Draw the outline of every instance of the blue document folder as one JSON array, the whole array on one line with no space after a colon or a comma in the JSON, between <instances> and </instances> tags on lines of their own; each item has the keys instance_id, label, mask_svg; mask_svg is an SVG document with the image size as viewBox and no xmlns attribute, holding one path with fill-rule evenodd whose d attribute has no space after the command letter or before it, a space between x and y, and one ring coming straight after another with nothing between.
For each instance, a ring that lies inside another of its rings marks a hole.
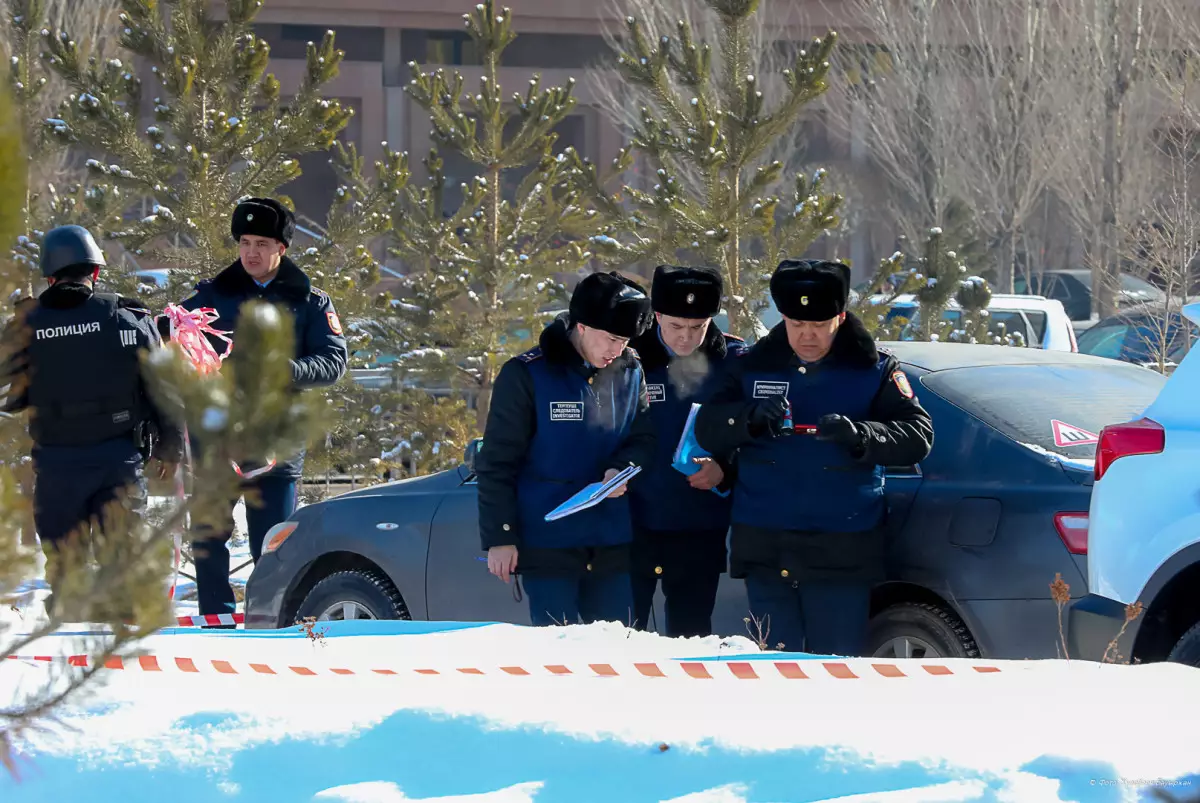
<instances>
[{"instance_id":1,"label":"blue document folder","mask_svg":"<svg viewBox=\"0 0 1200 803\"><path fill-rule=\"evenodd\" d=\"M629 466L607 482L599 482L590 484L544 516L545 522L554 521L598 504L606 498L619 487L641 471L639 466Z\"/></svg>"},{"instance_id":2,"label":"blue document folder","mask_svg":"<svg viewBox=\"0 0 1200 803\"><path fill-rule=\"evenodd\" d=\"M693 402L679 442L673 457L673 467L682 473L689 476L700 470L700 465L692 461L695 458L709 458L713 457L697 443L694 431L695 420L701 405ZM712 492L723 498L728 497L730 492L711 488Z\"/></svg>"}]
</instances>

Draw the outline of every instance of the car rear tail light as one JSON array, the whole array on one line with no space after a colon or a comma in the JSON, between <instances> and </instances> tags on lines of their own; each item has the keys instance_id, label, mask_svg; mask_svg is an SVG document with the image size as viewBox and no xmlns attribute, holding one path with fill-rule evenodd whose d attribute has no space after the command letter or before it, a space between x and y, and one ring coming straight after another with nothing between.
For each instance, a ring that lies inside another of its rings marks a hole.
<instances>
[{"instance_id":1,"label":"car rear tail light","mask_svg":"<svg viewBox=\"0 0 1200 803\"><path fill-rule=\"evenodd\" d=\"M1089 518L1088 513L1080 512L1061 512L1054 515L1054 524L1060 538L1071 554L1080 555L1086 555L1088 544L1088 528Z\"/></svg>"},{"instance_id":2,"label":"car rear tail light","mask_svg":"<svg viewBox=\"0 0 1200 803\"><path fill-rule=\"evenodd\" d=\"M1159 423L1147 418L1142 418L1134 421L1108 426L1101 430L1094 467L1095 480L1099 481L1108 469L1117 459L1127 456L1161 453L1165 446L1165 431Z\"/></svg>"}]
</instances>

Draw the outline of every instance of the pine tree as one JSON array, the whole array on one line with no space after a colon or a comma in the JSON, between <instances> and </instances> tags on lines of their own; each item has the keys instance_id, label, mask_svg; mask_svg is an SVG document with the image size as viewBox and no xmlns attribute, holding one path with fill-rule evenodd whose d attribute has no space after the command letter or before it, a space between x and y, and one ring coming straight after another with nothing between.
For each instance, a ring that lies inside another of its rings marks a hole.
<instances>
[{"instance_id":1,"label":"pine tree","mask_svg":"<svg viewBox=\"0 0 1200 803\"><path fill-rule=\"evenodd\" d=\"M31 295L40 275L38 268L41 234L58 225L73 222L99 231L118 223L125 199L105 186L93 186L66 165L68 150L51 133L60 122L56 117L46 118L43 112L52 102L50 93L62 90L62 85L43 59L45 30L50 16L48 0L7 0L2 39L9 58L9 85L15 110L22 125L22 138L26 159L21 231L23 235L14 243L13 255L17 263L28 269L26 286L17 289L24 295ZM93 37L107 26L109 8L87 9L95 18L90 20ZM95 40L80 45L81 52L90 54L99 48Z\"/></svg>"},{"instance_id":2,"label":"pine tree","mask_svg":"<svg viewBox=\"0 0 1200 803\"><path fill-rule=\"evenodd\" d=\"M329 149L353 112L322 96L321 89L336 76L343 53L335 48L332 31L318 44L308 43L305 75L291 100L283 102L279 81L267 71L270 47L253 33L252 22L263 6L261 0L225 0L226 20L214 19L205 0L121 0L122 43L126 57L102 62L84 54L68 32L41 31L50 66L72 87L57 118L45 124L55 140L96 153L88 163L97 192L120 193L130 202L124 224L107 233L135 252L172 267L168 299L178 299L198 278L230 264L237 254L228 232L230 214L239 198L268 195L300 176L299 155ZM138 114L144 87L132 69L135 58L151 65L155 81L154 124L143 130ZM145 201L147 214L127 218L138 201Z\"/></svg>"},{"instance_id":3,"label":"pine tree","mask_svg":"<svg viewBox=\"0 0 1200 803\"><path fill-rule=\"evenodd\" d=\"M894 297L911 292L918 303L913 320L900 315L884 323L885 315L877 314L875 322L864 316L877 339L912 339L953 343L979 343L1024 346L1024 339L1020 332L1009 333L1003 324L993 324L988 308L993 294L985 278L969 274L968 266L957 251L948 247L946 234L939 226L930 230L919 257L908 256L899 251L886 261L901 269L893 274L894 293L876 306L886 309ZM885 275L890 268L885 266L879 271Z\"/></svg>"},{"instance_id":4,"label":"pine tree","mask_svg":"<svg viewBox=\"0 0 1200 803\"><path fill-rule=\"evenodd\" d=\"M765 308L770 276L781 258L800 257L819 236L837 226L842 196L827 192L825 170L793 177L787 204L775 194L783 188L783 165L780 161L765 162L763 155L771 144L792 131L803 109L825 92L836 35L831 32L798 52L793 66L781 73L782 96L769 105L765 95L773 77L754 75L748 69L754 15L760 13L760 0L706 0L709 12L719 17L719 59L708 44L696 46L690 26L680 20L676 40L664 35L652 43L637 18L628 16L625 49L616 60L625 79L644 89L653 102L641 110L641 125L632 137L632 149L648 158L658 174L652 191L623 187L631 207L625 215L591 170L592 189L606 199L600 206L611 226L593 241L599 254L628 263L643 260L721 266L726 280L728 315L734 333L749 335L753 316ZM703 177L699 187L680 178L693 171Z\"/></svg>"},{"instance_id":5,"label":"pine tree","mask_svg":"<svg viewBox=\"0 0 1200 803\"><path fill-rule=\"evenodd\" d=\"M390 299L390 311L376 324L400 357L396 375L409 388L447 387L472 402L479 431L486 419L492 383L502 364L534 343L548 317L541 310L554 301L565 307L565 290L554 274L577 272L593 258L588 238L601 232L601 216L578 187L577 157L571 149L555 154L556 127L574 108L573 86L543 88L536 74L522 93L512 94L513 110L507 109L499 77L502 52L515 39L510 9L497 10L493 0L486 0L463 18L484 64L478 92L465 92L462 74L440 70L425 72L412 62L413 79L405 91L429 114L436 147L423 161L429 175L427 185L409 188L394 220L395 254L412 267L401 298ZM459 208L446 214L446 181L439 148L457 153L479 169L479 176L463 185ZM453 405L422 406L414 397L410 409L440 414L418 430L437 440L459 430ZM455 452L442 455L447 463L459 460L461 443L454 442Z\"/></svg>"}]
</instances>

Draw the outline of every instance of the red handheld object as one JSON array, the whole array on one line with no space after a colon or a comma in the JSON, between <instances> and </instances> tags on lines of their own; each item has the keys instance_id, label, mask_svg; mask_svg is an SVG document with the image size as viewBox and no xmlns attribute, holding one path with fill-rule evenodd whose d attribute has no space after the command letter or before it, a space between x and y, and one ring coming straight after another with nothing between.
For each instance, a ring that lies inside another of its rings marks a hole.
<instances>
[{"instance_id":1,"label":"red handheld object","mask_svg":"<svg viewBox=\"0 0 1200 803\"><path fill-rule=\"evenodd\" d=\"M818 433L818 429L816 425L800 424L793 425L795 434L814 435Z\"/></svg>"}]
</instances>

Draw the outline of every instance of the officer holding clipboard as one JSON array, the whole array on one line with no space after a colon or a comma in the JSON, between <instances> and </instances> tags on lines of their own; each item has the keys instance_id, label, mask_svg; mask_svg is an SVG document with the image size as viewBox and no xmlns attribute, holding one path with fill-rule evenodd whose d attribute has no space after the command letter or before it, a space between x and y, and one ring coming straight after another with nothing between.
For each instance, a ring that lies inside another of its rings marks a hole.
<instances>
[{"instance_id":1,"label":"officer holding clipboard","mask_svg":"<svg viewBox=\"0 0 1200 803\"><path fill-rule=\"evenodd\" d=\"M721 575L726 569L732 478L731 467L718 459L697 457L684 474L672 462L693 404L703 404L716 388L727 365L745 350L742 339L721 332L712 319L721 309L724 284L720 272L711 268L662 265L655 269L650 298L657 322L633 343L646 373L650 409L657 431L656 458L630 492L635 529L633 552L633 581L636 627L645 630L656 588L661 580L665 603L665 634L672 637L706 636L712 633L712 616Z\"/></svg>"},{"instance_id":2,"label":"officer holding clipboard","mask_svg":"<svg viewBox=\"0 0 1200 803\"><path fill-rule=\"evenodd\" d=\"M629 549L633 531L625 485L597 504L548 522L545 517L591 483L610 480L629 466L647 466L654 455L655 437L642 367L627 343L643 333L652 321L650 301L637 284L614 272L589 274L574 289L568 312L555 319L540 335L538 347L505 362L495 380L482 446L476 460L480 533L490 572L506 582L520 572L533 625L588 623L601 620L631 624L632 594L629 571Z\"/></svg>"},{"instance_id":3,"label":"officer holding clipboard","mask_svg":"<svg viewBox=\"0 0 1200 803\"><path fill-rule=\"evenodd\" d=\"M696 416L698 444L715 455L738 456L732 516L731 576L745 578L751 614L760 622L768 645L823 654L859 655L864 648L872 586L884 578L884 466L917 464L929 454L933 440L932 419L920 404L896 358L877 348L872 336L847 308L851 270L838 262L785 259L771 278L770 293L784 320L734 364L711 399Z\"/></svg>"}]
</instances>

